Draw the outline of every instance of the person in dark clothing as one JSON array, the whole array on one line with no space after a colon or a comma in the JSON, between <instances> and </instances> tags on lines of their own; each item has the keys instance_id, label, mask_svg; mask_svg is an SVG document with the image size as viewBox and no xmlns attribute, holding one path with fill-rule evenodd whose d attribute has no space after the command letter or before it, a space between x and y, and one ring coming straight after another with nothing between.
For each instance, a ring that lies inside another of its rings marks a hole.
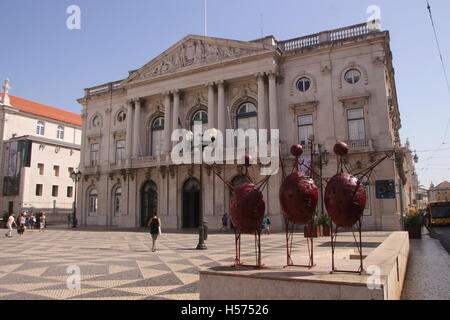
<instances>
[{"instance_id":1,"label":"person in dark clothing","mask_svg":"<svg viewBox=\"0 0 450 320\"><path fill-rule=\"evenodd\" d=\"M225 213L222 218L222 229L223 231L227 231L228 222L228 218L227 213Z\"/></svg>"},{"instance_id":2,"label":"person in dark clothing","mask_svg":"<svg viewBox=\"0 0 450 320\"><path fill-rule=\"evenodd\" d=\"M149 220L148 225L148 226L150 229L150 233L152 237L153 243L152 248L152 252L155 252L156 250L156 242L157 238L161 231L161 220L157 217L157 213L155 212L154 212L153 217Z\"/></svg>"}]
</instances>

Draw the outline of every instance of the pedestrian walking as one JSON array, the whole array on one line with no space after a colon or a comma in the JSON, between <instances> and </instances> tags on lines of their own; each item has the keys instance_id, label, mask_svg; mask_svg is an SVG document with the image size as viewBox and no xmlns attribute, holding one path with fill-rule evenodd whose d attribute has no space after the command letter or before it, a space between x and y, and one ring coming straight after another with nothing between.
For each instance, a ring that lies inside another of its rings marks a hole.
<instances>
[{"instance_id":1,"label":"pedestrian walking","mask_svg":"<svg viewBox=\"0 0 450 320\"><path fill-rule=\"evenodd\" d=\"M19 223L17 231L20 235L20 237L23 237L24 233L26 229L26 217L25 213L22 213L18 220L19 220Z\"/></svg>"},{"instance_id":2,"label":"pedestrian walking","mask_svg":"<svg viewBox=\"0 0 450 320\"><path fill-rule=\"evenodd\" d=\"M7 237L11 238L12 236L12 232L13 226L12 228L13 223L17 228L17 226L14 215L15 215L14 213L10 213L9 217L8 218L7 224L8 232L4 235Z\"/></svg>"},{"instance_id":3,"label":"pedestrian walking","mask_svg":"<svg viewBox=\"0 0 450 320\"><path fill-rule=\"evenodd\" d=\"M227 230L228 222L228 218L227 213L225 213L222 218L222 230L226 232Z\"/></svg>"},{"instance_id":4,"label":"pedestrian walking","mask_svg":"<svg viewBox=\"0 0 450 320\"><path fill-rule=\"evenodd\" d=\"M264 233L266 234L270 234L270 225L271 223L268 217L266 216L265 215L264 222Z\"/></svg>"},{"instance_id":5,"label":"pedestrian walking","mask_svg":"<svg viewBox=\"0 0 450 320\"><path fill-rule=\"evenodd\" d=\"M152 248L152 252L155 252L156 250L156 241L158 237L158 236L161 232L161 220L157 217L157 213L155 212L154 211L153 217L149 220L148 225L148 226L150 229L150 233L152 237L153 243Z\"/></svg>"},{"instance_id":6,"label":"pedestrian walking","mask_svg":"<svg viewBox=\"0 0 450 320\"><path fill-rule=\"evenodd\" d=\"M40 218L40 232L45 232L46 226L46 217L44 212L42 212Z\"/></svg>"}]
</instances>

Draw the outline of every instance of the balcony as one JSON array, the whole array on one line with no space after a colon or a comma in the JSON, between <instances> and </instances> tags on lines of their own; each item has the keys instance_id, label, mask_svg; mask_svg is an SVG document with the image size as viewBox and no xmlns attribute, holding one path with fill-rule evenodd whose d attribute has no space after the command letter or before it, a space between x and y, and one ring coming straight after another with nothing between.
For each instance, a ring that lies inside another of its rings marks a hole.
<instances>
[{"instance_id":1,"label":"balcony","mask_svg":"<svg viewBox=\"0 0 450 320\"><path fill-rule=\"evenodd\" d=\"M361 140L354 140L346 141L346 143L348 146L350 150L349 149L350 152L355 151L368 151L373 150L372 141L371 139L363 139Z\"/></svg>"}]
</instances>

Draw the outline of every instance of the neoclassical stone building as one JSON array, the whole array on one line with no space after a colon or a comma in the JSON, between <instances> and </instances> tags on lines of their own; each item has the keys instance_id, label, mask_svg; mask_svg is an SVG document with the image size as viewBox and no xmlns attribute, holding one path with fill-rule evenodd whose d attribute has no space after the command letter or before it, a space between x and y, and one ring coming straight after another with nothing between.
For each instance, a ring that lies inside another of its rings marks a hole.
<instances>
[{"instance_id":1,"label":"neoclassical stone building","mask_svg":"<svg viewBox=\"0 0 450 320\"><path fill-rule=\"evenodd\" d=\"M304 144L307 155L311 149L308 139L313 138L314 153L322 153L322 175L329 178L336 173L336 159L331 152L336 141L347 141L351 149L345 163L351 171L366 167L389 151L402 152L399 135L400 123L388 31L369 30L366 24L362 24L280 42L271 36L248 42L189 35L139 69L131 71L125 79L86 89L84 96L78 100L83 106L83 129L80 167L84 177L80 185L78 203L78 218L82 225L137 227L145 225L151 212L157 211L166 229L194 228L198 226L199 205L203 206L204 215L210 229L219 229L223 212L229 212L229 191L215 175L204 167L202 188L200 184L200 165L175 165L169 156L173 145L169 138L173 130L179 128L190 129L194 120L203 121L205 127L216 128L222 132L228 128L253 128L280 129L281 154L290 167L294 164L289 154L290 145L298 143ZM365 182L368 194L368 200L363 225L366 229L400 229L400 199L375 199L375 180L397 179L404 175L402 161L391 159L383 162ZM273 228L281 230L284 224L279 205L278 192L282 171L271 177L269 185L264 191L267 215L271 218ZM218 164L217 168L225 178L236 184L242 181L243 167L236 164ZM259 164L251 167L250 176L254 182L262 178ZM322 211L322 204L319 200L318 212ZM202 204L198 203L202 192Z\"/></svg>"}]
</instances>

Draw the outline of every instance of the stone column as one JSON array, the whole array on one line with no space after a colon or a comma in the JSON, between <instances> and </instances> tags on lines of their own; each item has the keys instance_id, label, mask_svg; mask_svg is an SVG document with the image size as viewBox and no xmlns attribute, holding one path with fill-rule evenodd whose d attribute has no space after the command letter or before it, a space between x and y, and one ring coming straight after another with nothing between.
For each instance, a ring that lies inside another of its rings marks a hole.
<instances>
[{"instance_id":1,"label":"stone column","mask_svg":"<svg viewBox=\"0 0 450 320\"><path fill-rule=\"evenodd\" d=\"M224 81L219 81L218 84L218 114L218 125L217 129L221 132L224 138L225 138L226 121L225 98L225 92L224 85L225 87Z\"/></svg>"},{"instance_id":2,"label":"stone column","mask_svg":"<svg viewBox=\"0 0 450 320\"><path fill-rule=\"evenodd\" d=\"M140 152L140 146L141 148L140 141L140 132L141 108L141 104L140 99L136 99L134 100L135 106L134 123L134 127L133 148L133 157L138 157L141 155Z\"/></svg>"},{"instance_id":3,"label":"stone column","mask_svg":"<svg viewBox=\"0 0 450 320\"><path fill-rule=\"evenodd\" d=\"M266 96L265 90L264 75L263 73L259 73L257 74L258 96L258 129L267 129L266 124L266 111L265 94Z\"/></svg>"},{"instance_id":4,"label":"stone column","mask_svg":"<svg viewBox=\"0 0 450 320\"><path fill-rule=\"evenodd\" d=\"M270 129L279 129L278 118L277 94L276 83L276 77L275 73L270 73L269 76L269 107L270 125Z\"/></svg>"},{"instance_id":5,"label":"stone column","mask_svg":"<svg viewBox=\"0 0 450 320\"><path fill-rule=\"evenodd\" d=\"M213 83L209 83L207 84L208 88L208 128L214 128L215 126L215 96Z\"/></svg>"},{"instance_id":6,"label":"stone column","mask_svg":"<svg viewBox=\"0 0 450 320\"><path fill-rule=\"evenodd\" d=\"M180 99L180 94L179 90L175 90L173 93L173 115L172 130L175 130L179 128L179 124L178 121L179 117ZM172 133L173 132L170 132L170 136Z\"/></svg>"},{"instance_id":7,"label":"stone column","mask_svg":"<svg viewBox=\"0 0 450 320\"><path fill-rule=\"evenodd\" d=\"M126 138L126 146L125 151L126 149L126 155L127 159L130 159L132 154L132 142L133 122L133 111L132 102L130 99L127 103L127 117Z\"/></svg>"},{"instance_id":8,"label":"stone column","mask_svg":"<svg viewBox=\"0 0 450 320\"><path fill-rule=\"evenodd\" d=\"M170 95L169 91L164 93L165 97L165 104L164 125L164 150L166 153L170 152L171 146L171 133L170 129L171 125L171 104Z\"/></svg>"},{"instance_id":9,"label":"stone column","mask_svg":"<svg viewBox=\"0 0 450 320\"><path fill-rule=\"evenodd\" d=\"M281 222L283 218L280 214L280 209L278 197L278 191L280 186L281 176L279 171L277 175L271 177L268 184L267 201L268 213L271 219L272 223L272 228L275 230L281 230ZM269 75L269 109L270 125L270 129L279 129L278 118L278 113L276 79L276 74L272 72Z\"/></svg>"}]
</instances>

